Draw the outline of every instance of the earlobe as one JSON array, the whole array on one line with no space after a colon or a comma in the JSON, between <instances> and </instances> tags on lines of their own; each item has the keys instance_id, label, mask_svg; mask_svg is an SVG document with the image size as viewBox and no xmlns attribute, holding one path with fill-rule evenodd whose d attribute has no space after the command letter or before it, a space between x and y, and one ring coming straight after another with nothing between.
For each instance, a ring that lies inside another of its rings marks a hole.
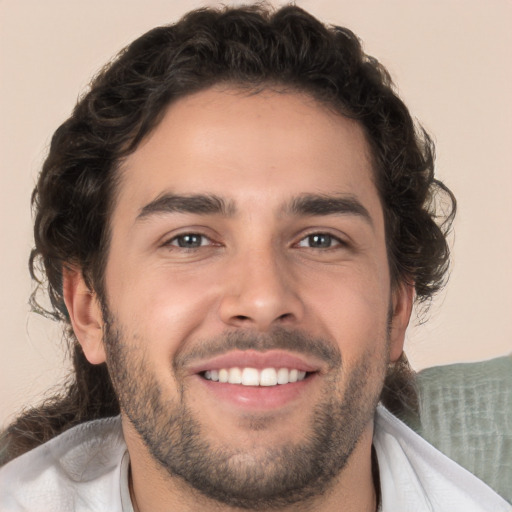
<instances>
[{"instance_id":1,"label":"earlobe","mask_svg":"<svg viewBox=\"0 0 512 512\"><path fill-rule=\"evenodd\" d=\"M412 310L414 299L414 284L402 283L397 286L393 294L392 303L393 309L390 324L390 362L396 362L400 357L403 351L405 339L405 335L409 322Z\"/></svg>"},{"instance_id":2,"label":"earlobe","mask_svg":"<svg viewBox=\"0 0 512 512\"><path fill-rule=\"evenodd\" d=\"M88 361L92 364L99 364L105 362L106 358L103 341L103 319L101 307L98 299L96 293L89 288L86 283L80 269L65 267L63 270L63 295L74 333L81 346Z\"/></svg>"}]
</instances>

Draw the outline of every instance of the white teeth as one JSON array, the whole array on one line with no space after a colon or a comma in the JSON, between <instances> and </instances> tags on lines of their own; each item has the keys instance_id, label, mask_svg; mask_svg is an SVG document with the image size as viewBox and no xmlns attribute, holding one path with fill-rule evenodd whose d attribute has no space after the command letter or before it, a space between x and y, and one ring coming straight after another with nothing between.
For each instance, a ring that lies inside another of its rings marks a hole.
<instances>
[{"instance_id":1,"label":"white teeth","mask_svg":"<svg viewBox=\"0 0 512 512\"><path fill-rule=\"evenodd\" d=\"M275 386L277 383L277 373L275 369L273 368L265 368L267 369L262 370L260 376L260 386Z\"/></svg>"},{"instance_id":2,"label":"white teeth","mask_svg":"<svg viewBox=\"0 0 512 512\"><path fill-rule=\"evenodd\" d=\"M277 383L280 384L285 384L289 383L289 370L286 368L280 368L277 372Z\"/></svg>"},{"instance_id":3,"label":"white teeth","mask_svg":"<svg viewBox=\"0 0 512 512\"><path fill-rule=\"evenodd\" d=\"M260 370L248 367L241 369L237 367L227 369L223 368L218 370L208 370L204 372L204 378L208 380L215 381L222 383L237 384L241 384L245 386L269 386L282 385L304 380L307 372L294 369L282 368L276 369L271 367Z\"/></svg>"},{"instance_id":4,"label":"white teeth","mask_svg":"<svg viewBox=\"0 0 512 512\"><path fill-rule=\"evenodd\" d=\"M242 371L238 368L234 367L236 368L231 368L229 371L229 377L228 382L231 384L241 384L242 382Z\"/></svg>"},{"instance_id":5,"label":"white teeth","mask_svg":"<svg viewBox=\"0 0 512 512\"><path fill-rule=\"evenodd\" d=\"M242 385L247 386L259 386L260 382L259 372L257 369L253 368L244 368L242 372Z\"/></svg>"}]
</instances>

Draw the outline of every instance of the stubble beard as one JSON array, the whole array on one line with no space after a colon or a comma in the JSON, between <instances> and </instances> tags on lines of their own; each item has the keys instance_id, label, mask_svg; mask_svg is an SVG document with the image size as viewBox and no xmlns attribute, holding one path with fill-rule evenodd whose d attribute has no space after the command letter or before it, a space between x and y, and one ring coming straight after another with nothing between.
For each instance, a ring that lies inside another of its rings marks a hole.
<instances>
[{"instance_id":1,"label":"stubble beard","mask_svg":"<svg viewBox=\"0 0 512 512\"><path fill-rule=\"evenodd\" d=\"M180 386L178 400L167 398L141 351L126 345L126 335L111 318L106 322L105 343L107 350L107 362L121 409L140 436L152 457L173 478L178 477L204 496L229 506L255 510L278 509L323 495L344 468L365 429L372 420L379 397L387 361L382 361L382 367L376 369L371 357L363 358L360 364L352 370L341 394L339 390L341 374L344 370L339 349L322 340L315 340L299 331L291 333L280 329L269 335L254 338L253 344L248 336L241 336L238 344L246 348L251 344L258 348L282 348L293 339L296 346L315 347L331 359L332 369L324 387L323 397L309 414L310 418L304 426L305 435L301 444L284 440L280 446L273 446L247 456L244 449L227 446L215 446L209 441L200 422L187 405L186 387ZM245 426L249 429L261 430L265 423L255 421ZM235 334L226 344L230 346L237 343ZM220 347L225 340L218 340L215 345Z\"/></svg>"}]
</instances>

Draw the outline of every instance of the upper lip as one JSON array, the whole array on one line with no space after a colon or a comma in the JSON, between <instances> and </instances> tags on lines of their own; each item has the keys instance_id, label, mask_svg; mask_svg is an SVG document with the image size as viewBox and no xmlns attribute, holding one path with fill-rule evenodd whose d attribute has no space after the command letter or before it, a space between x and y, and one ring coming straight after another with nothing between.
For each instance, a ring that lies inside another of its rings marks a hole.
<instances>
[{"instance_id":1,"label":"upper lip","mask_svg":"<svg viewBox=\"0 0 512 512\"><path fill-rule=\"evenodd\" d=\"M307 372L318 372L321 368L321 364L314 358L306 358L302 355L293 354L289 352L281 350L272 350L261 352L253 350L236 350L207 359L192 363L189 367L190 373L195 374L201 373L209 370L225 368L227 369L236 367L241 368L249 367L261 370L265 368L283 368L296 369Z\"/></svg>"}]
</instances>

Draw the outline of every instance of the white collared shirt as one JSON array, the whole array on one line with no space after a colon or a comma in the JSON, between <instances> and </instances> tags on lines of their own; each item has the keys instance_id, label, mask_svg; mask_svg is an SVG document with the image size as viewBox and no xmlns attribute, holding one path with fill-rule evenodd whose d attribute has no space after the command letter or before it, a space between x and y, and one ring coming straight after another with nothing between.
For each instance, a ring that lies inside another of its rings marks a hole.
<instances>
[{"instance_id":1,"label":"white collared shirt","mask_svg":"<svg viewBox=\"0 0 512 512\"><path fill-rule=\"evenodd\" d=\"M129 456L122 434L120 417L92 421L78 425L0 468L0 511L5 512L133 512L128 489ZM380 405L376 410L374 441L379 467L382 500L381 512L512 512L512 506L476 477L438 451Z\"/></svg>"}]
</instances>

